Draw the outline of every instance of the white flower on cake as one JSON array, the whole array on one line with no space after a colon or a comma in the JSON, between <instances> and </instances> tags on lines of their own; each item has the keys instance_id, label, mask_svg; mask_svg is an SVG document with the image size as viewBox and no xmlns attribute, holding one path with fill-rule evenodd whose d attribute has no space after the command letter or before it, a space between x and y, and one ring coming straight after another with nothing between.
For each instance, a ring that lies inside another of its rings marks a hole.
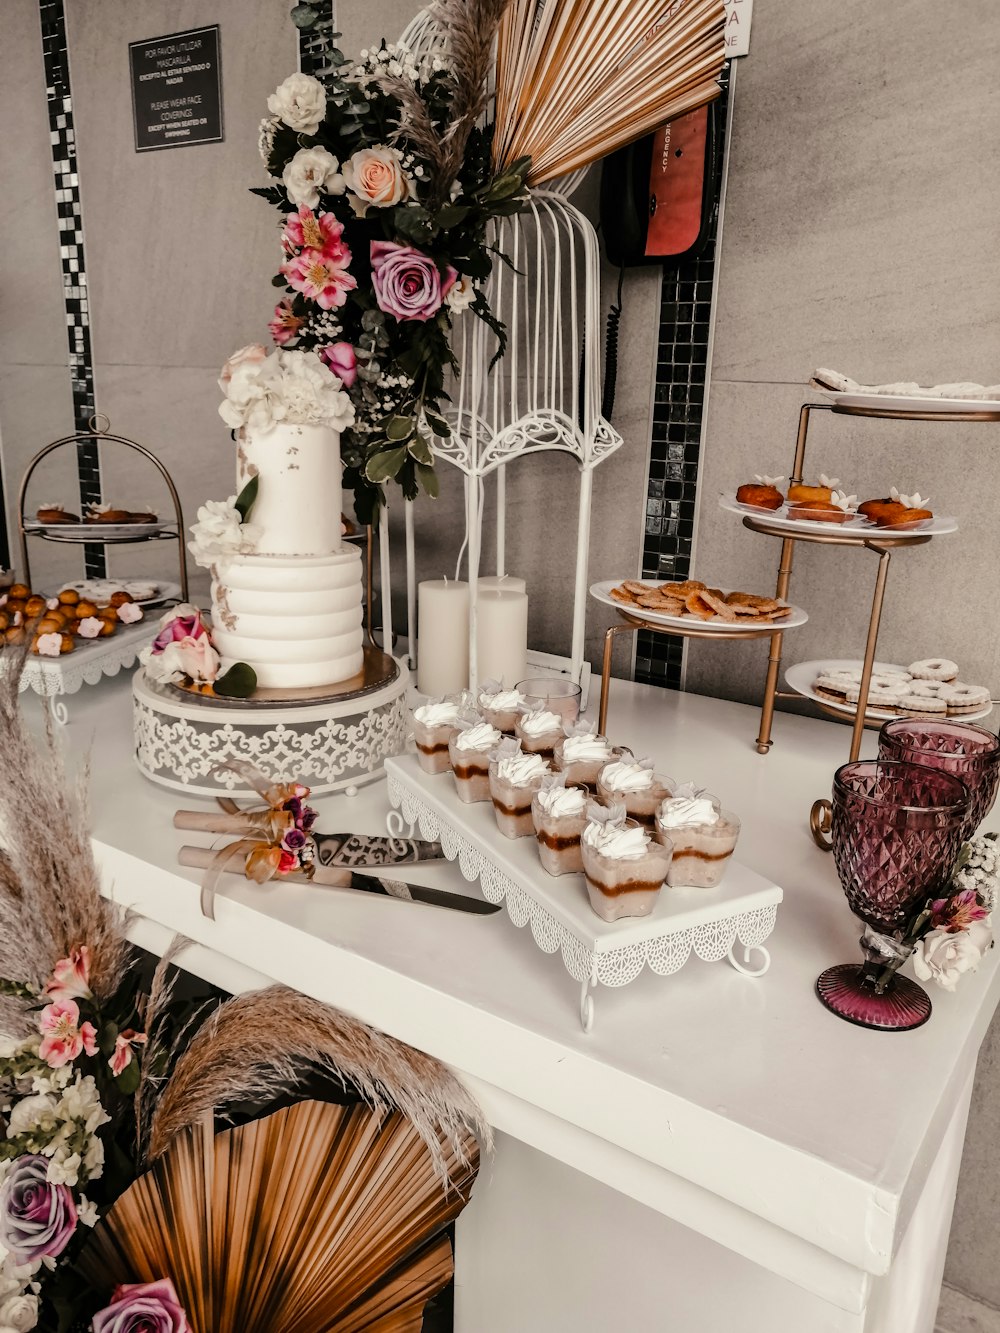
<instances>
[{"instance_id":1,"label":"white flower on cake","mask_svg":"<svg viewBox=\"0 0 1000 1333\"><path fill-rule=\"evenodd\" d=\"M354 406L338 379L316 353L278 350L261 360L245 358L234 365L232 359L226 365L231 368L229 379L220 378L219 384L226 396L219 408L220 416L233 429L245 428L260 434L280 423L325 426L342 433L355 422Z\"/></svg>"},{"instance_id":2,"label":"white flower on cake","mask_svg":"<svg viewBox=\"0 0 1000 1333\"><path fill-rule=\"evenodd\" d=\"M453 314L463 313L473 302L476 297L476 288L471 278L466 275L460 275L449 291L446 300L446 304Z\"/></svg>"},{"instance_id":3,"label":"white flower on cake","mask_svg":"<svg viewBox=\"0 0 1000 1333\"><path fill-rule=\"evenodd\" d=\"M832 506L845 511L856 509L858 498L856 494L848 495L838 490L833 490L830 502Z\"/></svg>"},{"instance_id":4,"label":"white flower on cake","mask_svg":"<svg viewBox=\"0 0 1000 1333\"><path fill-rule=\"evenodd\" d=\"M40 634L36 642L36 648L39 655L57 657L61 654L62 635L57 632Z\"/></svg>"},{"instance_id":5,"label":"white flower on cake","mask_svg":"<svg viewBox=\"0 0 1000 1333\"><path fill-rule=\"evenodd\" d=\"M326 114L327 96L322 83L314 77L301 73L292 73L267 100L268 110L290 129L308 136L315 136Z\"/></svg>"},{"instance_id":6,"label":"white flower on cake","mask_svg":"<svg viewBox=\"0 0 1000 1333\"><path fill-rule=\"evenodd\" d=\"M890 487L890 496L892 500L903 505L907 508L916 509L926 508L930 502L930 497L922 497L917 491L911 495L906 495L899 492L896 487Z\"/></svg>"},{"instance_id":7,"label":"white flower on cake","mask_svg":"<svg viewBox=\"0 0 1000 1333\"><path fill-rule=\"evenodd\" d=\"M188 543L188 548L198 566L209 569L219 561L235 555L252 553L256 549L260 533L253 524L244 523L236 506L236 496L232 495L226 501L208 501L198 509L197 523L192 525L190 530L194 540Z\"/></svg>"},{"instance_id":8,"label":"white flower on cake","mask_svg":"<svg viewBox=\"0 0 1000 1333\"><path fill-rule=\"evenodd\" d=\"M300 150L284 169L282 179L290 200L298 207L314 209L319 205L321 192L334 195L343 194L347 187L338 159L321 146Z\"/></svg>"}]
</instances>

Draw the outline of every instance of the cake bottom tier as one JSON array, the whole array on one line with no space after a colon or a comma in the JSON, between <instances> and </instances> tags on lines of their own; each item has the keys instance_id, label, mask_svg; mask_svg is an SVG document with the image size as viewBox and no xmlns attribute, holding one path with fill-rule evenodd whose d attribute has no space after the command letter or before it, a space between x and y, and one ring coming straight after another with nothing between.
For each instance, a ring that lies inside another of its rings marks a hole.
<instances>
[{"instance_id":1,"label":"cake bottom tier","mask_svg":"<svg viewBox=\"0 0 1000 1333\"><path fill-rule=\"evenodd\" d=\"M236 662L246 662L255 669L259 687L270 689L304 689L347 681L363 668L362 559L358 549L347 548L331 555L307 557L245 555L231 558L218 568L212 588L212 638L226 668Z\"/></svg>"}]
</instances>

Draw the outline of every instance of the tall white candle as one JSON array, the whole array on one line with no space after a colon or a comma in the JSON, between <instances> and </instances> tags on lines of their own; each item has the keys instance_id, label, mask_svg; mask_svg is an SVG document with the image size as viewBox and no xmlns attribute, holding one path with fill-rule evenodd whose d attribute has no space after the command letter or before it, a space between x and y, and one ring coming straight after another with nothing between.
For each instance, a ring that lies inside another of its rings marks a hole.
<instances>
[{"instance_id":1,"label":"tall white candle","mask_svg":"<svg viewBox=\"0 0 1000 1333\"><path fill-rule=\"evenodd\" d=\"M480 593L487 591L510 591L526 593L526 583L524 579L513 575L505 574L479 577L478 588Z\"/></svg>"},{"instance_id":2,"label":"tall white candle","mask_svg":"<svg viewBox=\"0 0 1000 1333\"><path fill-rule=\"evenodd\" d=\"M477 665L479 680L494 678L511 687L524 677L527 669L527 637L528 597L523 591L479 590L477 601Z\"/></svg>"},{"instance_id":3,"label":"tall white candle","mask_svg":"<svg viewBox=\"0 0 1000 1333\"><path fill-rule=\"evenodd\" d=\"M421 581L418 586L418 654L417 687L422 694L433 696L449 695L467 688L469 681L469 588L467 582L442 579Z\"/></svg>"}]
</instances>

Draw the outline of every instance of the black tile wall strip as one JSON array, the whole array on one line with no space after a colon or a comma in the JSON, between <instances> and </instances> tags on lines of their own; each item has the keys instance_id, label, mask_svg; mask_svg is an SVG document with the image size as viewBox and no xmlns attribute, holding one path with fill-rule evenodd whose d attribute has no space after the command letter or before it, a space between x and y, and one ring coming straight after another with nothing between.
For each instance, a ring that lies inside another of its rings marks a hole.
<instances>
[{"instance_id":1,"label":"black tile wall strip","mask_svg":"<svg viewBox=\"0 0 1000 1333\"><path fill-rule=\"evenodd\" d=\"M77 161L63 0L40 0L39 6L61 257L75 432L86 433L96 412L88 294L84 250L81 201ZM77 456L81 505L102 501L98 445L89 439L77 443ZM84 550L86 576L100 578L106 575L105 547L86 543Z\"/></svg>"},{"instance_id":2,"label":"black tile wall strip","mask_svg":"<svg viewBox=\"0 0 1000 1333\"><path fill-rule=\"evenodd\" d=\"M657 360L641 577L663 581L684 579L690 574L712 305L719 204L723 175L725 125L728 102L728 64L723 73L721 96L717 104L719 148L714 189L715 205L709 242L702 254L677 266L663 269ZM682 684L684 641L677 637L643 632L636 636L635 680L676 689Z\"/></svg>"}]
</instances>

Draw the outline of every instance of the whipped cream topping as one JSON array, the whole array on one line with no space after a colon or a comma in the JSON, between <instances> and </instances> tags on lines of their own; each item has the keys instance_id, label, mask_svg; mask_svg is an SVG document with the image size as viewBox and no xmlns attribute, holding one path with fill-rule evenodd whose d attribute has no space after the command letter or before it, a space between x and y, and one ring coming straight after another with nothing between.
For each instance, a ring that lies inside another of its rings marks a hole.
<instances>
[{"instance_id":1,"label":"whipped cream topping","mask_svg":"<svg viewBox=\"0 0 1000 1333\"><path fill-rule=\"evenodd\" d=\"M555 732L562 733L563 727L563 721L562 717L548 710L540 710L523 714L520 719L520 726L522 733L532 738L537 738Z\"/></svg>"},{"instance_id":2,"label":"whipped cream topping","mask_svg":"<svg viewBox=\"0 0 1000 1333\"><path fill-rule=\"evenodd\" d=\"M758 474L754 474L754 480L763 485L773 487L780 490L786 480L786 476L778 476L774 477Z\"/></svg>"},{"instance_id":3,"label":"whipped cream topping","mask_svg":"<svg viewBox=\"0 0 1000 1333\"><path fill-rule=\"evenodd\" d=\"M653 769L637 762L617 761L604 766L600 774L600 782L611 791L622 792L634 792L646 790L654 785L656 779Z\"/></svg>"},{"instance_id":4,"label":"whipped cream topping","mask_svg":"<svg viewBox=\"0 0 1000 1333\"><path fill-rule=\"evenodd\" d=\"M832 506L845 511L856 509L858 497L856 494L848 495L838 490L833 490L830 502Z\"/></svg>"},{"instance_id":5,"label":"whipped cream topping","mask_svg":"<svg viewBox=\"0 0 1000 1333\"><path fill-rule=\"evenodd\" d=\"M589 735L576 735L567 737L562 743L562 758L565 763L610 759L612 752L612 747L609 741L604 737Z\"/></svg>"},{"instance_id":6,"label":"whipped cream topping","mask_svg":"<svg viewBox=\"0 0 1000 1333\"><path fill-rule=\"evenodd\" d=\"M657 818L661 827L669 829L714 824L721 818L715 800L703 790L687 784L675 792L674 796L663 801L660 806Z\"/></svg>"},{"instance_id":7,"label":"whipped cream topping","mask_svg":"<svg viewBox=\"0 0 1000 1333\"><path fill-rule=\"evenodd\" d=\"M624 826L619 824L590 822L584 829L581 839L593 850L612 860L638 859L645 855L650 845L650 837L646 829L640 826Z\"/></svg>"},{"instance_id":8,"label":"whipped cream topping","mask_svg":"<svg viewBox=\"0 0 1000 1333\"><path fill-rule=\"evenodd\" d=\"M550 773L549 766L541 755L536 754L514 753L498 759L496 766L496 776L516 786L526 785Z\"/></svg>"},{"instance_id":9,"label":"whipped cream topping","mask_svg":"<svg viewBox=\"0 0 1000 1333\"><path fill-rule=\"evenodd\" d=\"M488 751L496 747L503 738L500 731L487 722L480 722L459 733L454 742L457 749L464 751L483 752Z\"/></svg>"},{"instance_id":10,"label":"whipped cream topping","mask_svg":"<svg viewBox=\"0 0 1000 1333\"><path fill-rule=\"evenodd\" d=\"M429 727L447 726L454 723L460 714L458 704L452 701L445 700L438 702L430 702L419 707L414 712L414 719L422 725Z\"/></svg>"},{"instance_id":11,"label":"whipped cream topping","mask_svg":"<svg viewBox=\"0 0 1000 1333\"><path fill-rule=\"evenodd\" d=\"M578 816L583 813L587 799L587 793L580 788L554 785L537 793L538 806L546 813L555 818Z\"/></svg>"},{"instance_id":12,"label":"whipped cream topping","mask_svg":"<svg viewBox=\"0 0 1000 1333\"><path fill-rule=\"evenodd\" d=\"M918 509L925 508L930 504L930 497L922 497L917 491L911 495L906 495L899 492L895 486L890 488L890 496L892 500L901 504L908 508Z\"/></svg>"},{"instance_id":13,"label":"whipped cream topping","mask_svg":"<svg viewBox=\"0 0 1000 1333\"><path fill-rule=\"evenodd\" d=\"M497 711L506 711L524 706L525 696L515 689L499 689L494 692L480 691L478 703L482 707Z\"/></svg>"}]
</instances>

